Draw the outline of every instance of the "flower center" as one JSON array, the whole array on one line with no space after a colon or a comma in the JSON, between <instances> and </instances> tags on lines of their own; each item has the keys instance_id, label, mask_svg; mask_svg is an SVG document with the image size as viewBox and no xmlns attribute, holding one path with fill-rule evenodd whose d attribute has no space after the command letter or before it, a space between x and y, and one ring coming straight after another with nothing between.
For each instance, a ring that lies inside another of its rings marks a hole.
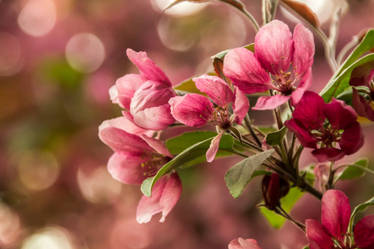
<instances>
[{"instance_id":1,"label":"flower center","mask_svg":"<svg viewBox=\"0 0 374 249\"><path fill-rule=\"evenodd\" d=\"M140 167L141 166L144 172L144 176L151 177L155 175L161 167L169 161L171 160L171 158L158 154L156 154L151 157L153 158L145 162L141 163Z\"/></svg>"},{"instance_id":2,"label":"flower center","mask_svg":"<svg viewBox=\"0 0 374 249\"><path fill-rule=\"evenodd\" d=\"M288 96L292 94L292 93L296 88L295 84L297 79L294 76L291 72L282 72L278 75L274 75L274 77L272 81L272 83L275 89L276 90L280 92L284 95Z\"/></svg>"},{"instance_id":3,"label":"flower center","mask_svg":"<svg viewBox=\"0 0 374 249\"><path fill-rule=\"evenodd\" d=\"M335 148L338 146L338 142L339 142L344 131L345 130L334 128L327 119L326 119L320 129L316 130L312 130L311 133L319 142L317 143L317 147L320 148L327 148L325 147L331 148Z\"/></svg>"},{"instance_id":4,"label":"flower center","mask_svg":"<svg viewBox=\"0 0 374 249\"><path fill-rule=\"evenodd\" d=\"M213 116L213 120L218 123L218 126L224 130L226 130L230 128L232 124L231 123L230 118L230 114L227 107L223 107L217 106L214 111Z\"/></svg>"}]
</instances>

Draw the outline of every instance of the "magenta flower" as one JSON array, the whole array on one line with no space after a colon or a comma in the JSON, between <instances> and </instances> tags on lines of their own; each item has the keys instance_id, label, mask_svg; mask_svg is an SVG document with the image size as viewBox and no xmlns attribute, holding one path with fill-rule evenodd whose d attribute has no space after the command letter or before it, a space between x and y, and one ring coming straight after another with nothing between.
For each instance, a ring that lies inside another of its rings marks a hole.
<instances>
[{"instance_id":1,"label":"magenta flower","mask_svg":"<svg viewBox=\"0 0 374 249\"><path fill-rule=\"evenodd\" d=\"M294 132L304 147L313 148L312 154L321 162L329 160L335 161L341 158L345 155L349 155L354 153L360 149L363 144L363 136L361 128L357 120L357 116L352 107L346 105L341 101L334 99L328 104L323 101L322 97L313 92L307 91L296 106L291 119L284 123L290 130Z\"/></svg>"},{"instance_id":2,"label":"magenta flower","mask_svg":"<svg viewBox=\"0 0 374 249\"><path fill-rule=\"evenodd\" d=\"M349 249L359 248L362 249L374 249L374 215L367 216L362 219L353 228L354 244L347 233L351 212L351 210L348 197L341 191L337 190L328 190L323 196L322 200L321 215L321 220L322 224L315 220L311 219L306 220L306 235L309 241L311 249L336 249L334 248Z\"/></svg>"},{"instance_id":3,"label":"magenta flower","mask_svg":"<svg viewBox=\"0 0 374 249\"><path fill-rule=\"evenodd\" d=\"M129 120L124 117L104 121L99 127L99 138L114 151L108 162L108 170L113 178L126 184L140 184L148 177L154 176L162 165L168 162L172 156L162 142L153 138L144 135L134 135L129 132ZM144 223L150 221L151 217L157 213L162 212L162 216L160 222L164 221L167 215L175 205L179 198L182 190L182 186L178 175L174 173L170 176L163 176L154 186L151 197L147 197L143 196L138 204L137 219L139 223Z\"/></svg>"},{"instance_id":4,"label":"magenta flower","mask_svg":"<svg viewBox=\"0 0 374 249\"><path fill-rule=\"evenodd\" d=\"M264 96L259 98L253 110L266 110L273 109L283 104L292 98L293 103L297 103L302 96L305 90L309 88L311 77L311 67L313 63L314 49L314 42L312 33L301 24L296 25L293 36L286 24L277 20L275 20L262 27L256 35L255 40L255 51L254 53L244 48L236 48L228 52L224 59L224 74L241 90L247 94L262 92L271 89L275 90L277 94L273 96ZM289 69L292 63L292 70Z\"/></svg>"},{"instance_id":5,"label":"magenta flower","mask_svg":"<svg viewBox=\"0 0 374 249\"><path fill-rule=\"evenodd\" d=\"M169 103L171 107L171 113L176 120L188 126L195 127L200 127L210 122L214 122L218 127L219 133L212 141L210 147L206 153L207 161L212 163L219 148L219 144L222 136L225 130L230 128L233 122L240 124L248 112L249 106L249 101L243 92L237 88L233 92L230 88L220 77L204 75L193 79L196 84L196 87L202 92L207 94L210 99L214 102L214 106L207 97L199 94L187 94L183 96L177 96L170 99ZM229 109L231 103L233 110L233 115L230 114Z\"/></svg>"},{"instance_id":6,"label":"magenta flower","mask_svg":"<svg viewBox=\"0 0 374 249\"><path fill-rule=\"evenodd\" d=\"M258 244L256 240L252 239L244 239L240 237L238 238L233 240L229 243L228 248L229 249L261 249Z\"/></svg>"},{"instance_id":7,"label":"magenta flower","mask_svg":"<svg viewBox=\"0 0 374 249\"><path fill-rule=\"evenodd\" d=\"M136 52L130 49L127 49L127 55L132 62L136 65L140 72L140 74L128 74L118 79L109 92L113 103L118 104L131 114L130 120L140 127L147 130L162 130L166 128L175 121L170 112L170 106L168 102L170 98L176 96L170 81L161 69L149 58L145 52Z\"/></svg>"}]
</instances>

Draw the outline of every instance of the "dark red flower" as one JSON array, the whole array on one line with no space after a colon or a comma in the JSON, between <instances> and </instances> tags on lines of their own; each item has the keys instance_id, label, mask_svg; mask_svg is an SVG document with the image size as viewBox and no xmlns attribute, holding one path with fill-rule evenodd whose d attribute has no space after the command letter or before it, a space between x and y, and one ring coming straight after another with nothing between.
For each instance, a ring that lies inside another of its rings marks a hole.
<instances>
[{"instance_id":1,"label":"dark red flower","mask_svg":"<svg viewBox=\"0 0 374 249\"><path fill-rule=\"evenodd\" d=\"M345 155L349 155L355 153L363 144L363 136L361 128L357 120L357 115L351 107L346 105L341 101L334 99L329 103L325 103L319 95L313 92L307 91L295 108L292 119L288 120L285 124L290 130L294 132L304 147L314 148L313 154L320 162L328 160L335 161L341 158Z\"/></svg>"}]
</instances>

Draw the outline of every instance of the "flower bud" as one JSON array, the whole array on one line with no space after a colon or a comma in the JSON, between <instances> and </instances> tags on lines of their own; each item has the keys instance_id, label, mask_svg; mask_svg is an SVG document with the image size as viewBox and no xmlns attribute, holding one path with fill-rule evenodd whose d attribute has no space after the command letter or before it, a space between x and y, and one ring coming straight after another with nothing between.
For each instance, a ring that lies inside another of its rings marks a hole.
<instances>
[{"instance_id":1,"label":"flower bud","mask_svg":"<svg viewBox=\"0 0 374 249\"><path fill-rule=\"evenodd\" d=\"M265 205L268 209L273 210L278 206L280 206L280 199L285 196L288 192L290 187L288 182L275 173L274 173L270 175L265 175L262 182L262 189Z\"/></svg>"}]
</instances>

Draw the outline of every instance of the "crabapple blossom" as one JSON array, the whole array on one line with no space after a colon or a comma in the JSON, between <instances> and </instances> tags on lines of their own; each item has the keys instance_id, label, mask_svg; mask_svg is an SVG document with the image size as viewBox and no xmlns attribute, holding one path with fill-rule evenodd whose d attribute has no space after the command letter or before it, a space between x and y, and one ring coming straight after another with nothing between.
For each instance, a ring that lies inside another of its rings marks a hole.
<instances>
[{"instance_id":1,"label":"crabapple blossom","mask_svg":"<svg viewBox=\"0 0 374 249\"><path fill-rule=\"evenodd\" d=\"M245 48L237 48L230 50L224 59L224 74L242 91L247 94L262 92L269 90L275 90L277 94L273 96L263 96L258 99L256 106L252 109L259 110L267 110L276 108L292 98L293 103L297 103L302 96L305 90L309 88L311 77L311 67L313 63L314 49L314 42L312 33L301 24L296 25L293 35L286 24L278 20L274 20L260 28L259 32L256 35L254 45L254 53ZM289 69L292 64L292 70Z\"/></svg>"},{"instance_id":2,"label":"crabapple blossom","mask_svg":"<svg viewBox=\"0 0 374 249\"><path fill-rule=\"evenodd\" d=\"M341 191L337 190L328 190L323 196L322 200L321 215L321 223L315 220L311 219L306 220L306 235L309 241L311 249L332 249L336 248L349 249L353 248L368 249L374 248L374 215L370 215L363 218L355 225L353 230L354 244L351 244L353 241L347 238L352 235L347 233L351 212L351 210L348 197Z\"/></svg>"},{"instance_id":3,"label":"crabapple blossom","mask_svg":"<svg viewBox=\"0 0 374 249\"><path fill-rule=\"evenodd\" d=\"M170 99L169 103L171 107L171 113L176 120L188 126L195 127L200 127L211 121L217 124L218 130L218 135L212 140L209 148L206 153L207 161L212 163L218 150L220 141L223 134L226 129L229 129L234 122L240 124L243 120L249 109L249 101L242 91L235 87L234 93L229 87L220 77L204 75L193 79L198 89L202 92L208 95L215 105L215 107L206 96L198 94L187 94L184 96L177 96ZM229 107L231 103L233 110L233 115L230 114Z\"/></svg>"},{"instance_id":4,"label":"crabapple blossom","mask_svg":"<svg viewBox=\"0 0 374 249\"><path fill-rule=\"evenodd\" d=\"M304 147L313 148L312 154L321 162L328 160L335 161L341 158L345 155L349 155L354 153L360 149L363 144L363 135L360 125L357 121L357 116L352 107L346 105L341 101L334 99L329 103L325 103L319 95L313 92L307 91L296 106L291 119L284 123L290 130L294 132Z\"/></svg>"},{"instance_id":5,"label":"crabapple blossom","mask_svg":"<svg viewBox=\"0 0 374 249\"><path fill-rule=\"evenodd\" d=\"M109 91L112 102L118 104L128 112L131 116L130 120L143 129L152 130L162 130L166 128L175 121L170 113L170 107L168 103L169 99L175 95L171 82L162 70L147 56L146 52L136 52L131 49L127 49L127 57L136 65L140 72L140 74L128 74L118 79L115 84Z\"/></svg>"},{"instance_id":6,"label":"crabapple blossom","mask_svg":"<svg viewBox=\"0 0 374 249\"><path fill-rule=\"evenodd\" d=\"M108 170L113 178L126 184L140 184L148 177L154 176L162 165L168 162L172 156L165 146L160 141L145 135L137 135L129 133L128 127L130 127L128 120L124 117L121 117L104 121L99 127L99 138L114 151L108 162ZM164 221L167 215L176 204L180 196L182 190L182 186L178 174L174 173L170 175L163 176L154 186L151 197L143 196L138 204L137 215L137 221L140 223L145 223L150 221L152 216L162 211L162 215L160 222Z\"/></svg>"}]
</instances>

